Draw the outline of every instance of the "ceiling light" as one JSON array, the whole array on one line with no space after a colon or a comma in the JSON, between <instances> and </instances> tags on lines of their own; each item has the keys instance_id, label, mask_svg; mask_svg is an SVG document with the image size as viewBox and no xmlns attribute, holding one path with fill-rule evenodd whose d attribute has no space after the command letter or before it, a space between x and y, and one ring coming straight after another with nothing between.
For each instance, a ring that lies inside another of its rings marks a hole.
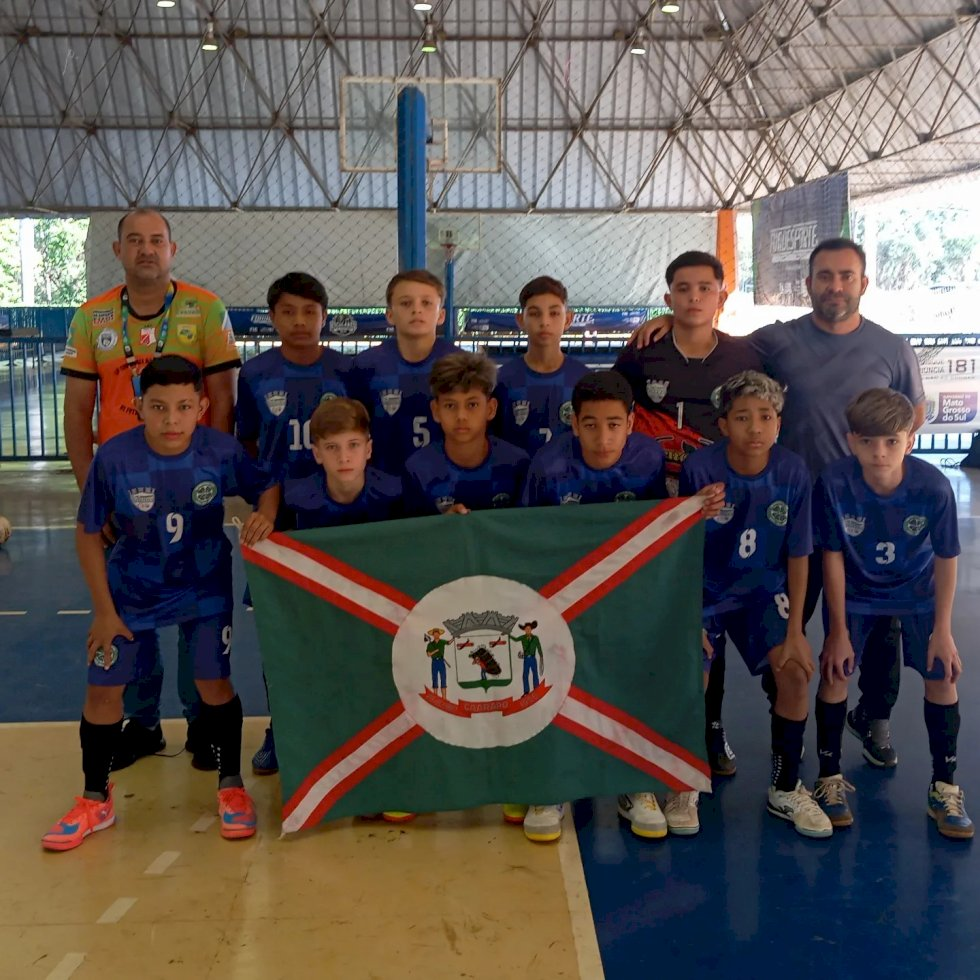
<instances>
[{"instance_id":1,"label":"ceiling light","mask_svg":"<svg viewBox=\"0 0 980 980\"><path fill-rule=\"evenodd\" d=\"M426 2L416 2L413 4L413 8L415 11L426 12L433 10L433 4Z\"/></svg>"},{"instance_id":2,"label":"ceiling light","mask_svg":"<svg viewBox=\"0 0 980 980\"><path fill-rule=\"evenodd\" d=\"M218 45L215 33L214 22L209 20L207 23L201 46L202 50L212 52L218 50Z\"/></svg>"},{"instance_id":3,"label":"ceiling light","mask_svg":"<svg viewBox=\"0 0 980 980\"><path fill-rule=\"evenodd\" d=\"M631 55L641 56L646 54L650 40L650 35L645 25L641 24L637 29L631 41L629 50Z\"/></svg>"},{"instance_id":4,"label":"ceiling light","mask_svg":"<svg viewBox=\"0 0 980 980\"><path fill-rule=\"evenodd\" d=\"M423 53L435 53L438 47L436 30L431 21L427 21L425 27L422 45L421 49Z\"/></svg>"},{"instance_id":5,"label":"ceiling light","mask_svg":"<svg viewBox=\"0 0 980 980\"><path fill-rule=\"evenodd\" d=\"M156 0L156 5L160 8L173 8L176 4L176 0Z\"/></svg>"},{"instance_id":6,"label":"ceiling light","mask_svg":"<svg viewBox=\"0 0 980 980\"><path fill-rule=\"evenodd\" d=\"M661 0L659 7L661 13L668 14L675 14L679 12L680 8L680 4L674 0Z\"/></svg>"}]
</instances>

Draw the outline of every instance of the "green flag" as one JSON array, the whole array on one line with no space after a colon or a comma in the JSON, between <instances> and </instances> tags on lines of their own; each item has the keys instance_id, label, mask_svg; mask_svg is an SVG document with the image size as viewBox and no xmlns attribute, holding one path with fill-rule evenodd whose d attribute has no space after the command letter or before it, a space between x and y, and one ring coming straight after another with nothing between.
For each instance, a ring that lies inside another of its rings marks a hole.
<instances>
[{"instance_id":1,"label":"green flag","mask_svg":"<svg viewBox=\"0 0 980 980\"><path fill-rule=\"evenodd\" d=\"M273 535L255 548L244 548L275 727L284 802L283 831L297 831L329 818L391 810L419 812L465 808L496 802L556 803L576 798L665 788L711 790L703 742L704 719L701 656L701 592L703 531L698 500L677 500L482 512Z\"/></svg>"}]
</instances>

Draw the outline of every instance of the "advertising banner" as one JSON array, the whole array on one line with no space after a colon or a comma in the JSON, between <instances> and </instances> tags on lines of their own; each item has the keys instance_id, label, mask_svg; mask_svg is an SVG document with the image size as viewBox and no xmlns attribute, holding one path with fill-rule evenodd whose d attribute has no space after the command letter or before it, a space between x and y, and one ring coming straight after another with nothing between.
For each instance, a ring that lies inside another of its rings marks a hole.
<instances>
[{"instance_id":1,"label":"advertising banner","mask_svg":"<svg viewBox=\"0 0 980 980\"><path fill-rule=\"evenodd\" d=\"M809 306L805 284L810 253L821 240L849 235L847 174L843 173L808 183L753 202L753 259L755 303L759 305Z\"/></svg>"}]
</instances>

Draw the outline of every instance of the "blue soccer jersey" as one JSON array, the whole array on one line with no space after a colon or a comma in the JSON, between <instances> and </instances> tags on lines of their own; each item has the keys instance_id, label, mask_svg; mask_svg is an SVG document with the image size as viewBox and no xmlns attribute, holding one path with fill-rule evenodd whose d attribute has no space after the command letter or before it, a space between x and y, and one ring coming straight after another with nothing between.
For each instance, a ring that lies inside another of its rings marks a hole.
<instances>
[{"instance_id":1,"label":"blue soccer jersey","mask_svg":"<svg viewBox=\"0 0 980 980\"><path fill-rule=\"evenodd\" d=\"M233 436L199 425L186 452L173 456L158 455L147 444L142 425L112 438L99 449L88 474L77 517L87 533L98 533L111 515L120 535L108 558L108 578L111 595L121 617L134 632L217 615L232 609L231 544L223 529L225 496L240 496L253 503L274 481L266 469L253 461Z\"/></svg>"},{"instance_id":2,"label":"blue soccer jersey","mask_svg":"<svg viewBox=\"0 0 980 980\"><path fill-rule=\"evenodd\" d=\"M570 431L572 416L572 392L577 381L590 371L584 364L566 356L562 365L556 372L540 373L528 367L523 357L513 359L505 364L498 373L498 384L494 394L498 402L498 409L493 424L494 431L504 440L523 449L531 455L553 438Z\"/></svg>"},{"instance_id":3,"label":"blue soccer jersey","mask_svg":"<svg viewBox=\"0 0 980 980\"><path fill-rule=\"evenodd\" d=\"M257 442L259 459L270 468L278 480L303 477L319 469L310 449L309 422L313 411L322 401L347 394L345 378L353 359L328 348L323 349L318 361L310 365L295 364L284 357L280 348L276 347L248 360L242 368L239 377L236 410L236 429L238 438L244 442Z\"/></svg>"},{"instance_id":4,"label":"blue soccer jersey","mask_svg":"<svg viewBox=\"0 0 980 980\"><path fill-rule=\"evenodd\" d=\"M960 553L955 500L950 482L934 465L906 456L904 476L898 488L888 496L879 496L864 482L860 462L853 456L829 464L816 484L815 515L816 544L823 549L843 553L846 579L846 610L853 613L887 615L929 612L935 608L934 557L953 558Z\"/></svg>"},{"instance_id":5,"label":"blue soccer jersey","mask_svg":"<svg viewBox=\"0 0 980 980\"><path fill-rule=\"evenodd\" d=\"M680 494L688 497L711 483L725 483L725 503L721 512L706 523L704 558L704 612L707 617L767 602L774 596L786 593L788 559L808 556L812 551L811 498L811 477L804 461L796 454L777 445L773 446L768 464L762 472L754 476L739 475L730 466L726 456L728 440L724 439L688 455L681 467Z\"/></svg>"},{"instance_id":6,"label":"blue soccer jersey","mask_svg":"<svg viewBox=\"0 0 980 980\"><path fill-rule=\"evenodd\" d=\"M395 338L390 338L356 356L348 385L351 396L361 401L371 416L372 464L383 471L401 476L407 458L419 449L442 441L442 431L431 417L429 375L435 361L448 354L461 352L459 348L445 339L437 339L429 356L422 361L413 363L402 358Z\"/></svg>"},{"instance_id":7,"label":"blue soccer jersey","mask_svg":"<svg viewBox=\"0 0 980 980\"><path fill-rule=\"evenodd\" d=\"M406 513L410 516L432 515L446 512L456 504L462 504L470 510L481 510L519 506L530 461L524 450L491 436L488 455L480 466L469 468L458 466L449 459L442 444L429 446L414 453L406 463L405 486Z\"/></svg>"},{"instance_id":8,"label":"blue soccer jersey","mask_svg":"<svg viewBox=\"0 0 980 980\"><path fill-rule=\"evenodd\" d=\"M579 440L570 432L555 438L535 454L530 467L523 499L524 506L540 506L595 503L666 498L664 453L654 439L635 433L629 435L619 461L607 469L593 469L586 464L582 456Z\"/></svg>"},{"instance_id":9,"label":"blue soccer jersey","mask_svg":"<svg viewBox=\"0 0 980 980\"><path fill-rule=\"evenodd\" d=\"M337 503L328 493L325 474L322 470L301 479L285 481L283 491L284 504L292 516L296 530L366 523L387 520L403 516L402 479L369 468L365 474L365 486L360 495L349 503Z\"/></svg>"}]
</instances>

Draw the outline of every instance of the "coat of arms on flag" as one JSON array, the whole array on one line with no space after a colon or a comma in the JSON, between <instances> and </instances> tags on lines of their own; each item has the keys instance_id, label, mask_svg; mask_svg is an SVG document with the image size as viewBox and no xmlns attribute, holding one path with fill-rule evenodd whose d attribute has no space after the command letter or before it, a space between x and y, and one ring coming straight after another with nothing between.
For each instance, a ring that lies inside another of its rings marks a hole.
<instances>
[{"instance_id":1,"label":"coat of arms on flag","mask_svg":"<svg viewBox=\"0 0 980 980\"><path fill-rule=\"evenodd\" d=\"M473 513L457 519L434 517L275 535L256 547L244 549L276 730L287 832L312 826L323 819L388 810L426 811L465 808L503 800L546 802L659 788L710 790L710 775L704 758L701 659L701 502L682 499L574 508L541 508Z\"/></svg>"}]
</instances>

